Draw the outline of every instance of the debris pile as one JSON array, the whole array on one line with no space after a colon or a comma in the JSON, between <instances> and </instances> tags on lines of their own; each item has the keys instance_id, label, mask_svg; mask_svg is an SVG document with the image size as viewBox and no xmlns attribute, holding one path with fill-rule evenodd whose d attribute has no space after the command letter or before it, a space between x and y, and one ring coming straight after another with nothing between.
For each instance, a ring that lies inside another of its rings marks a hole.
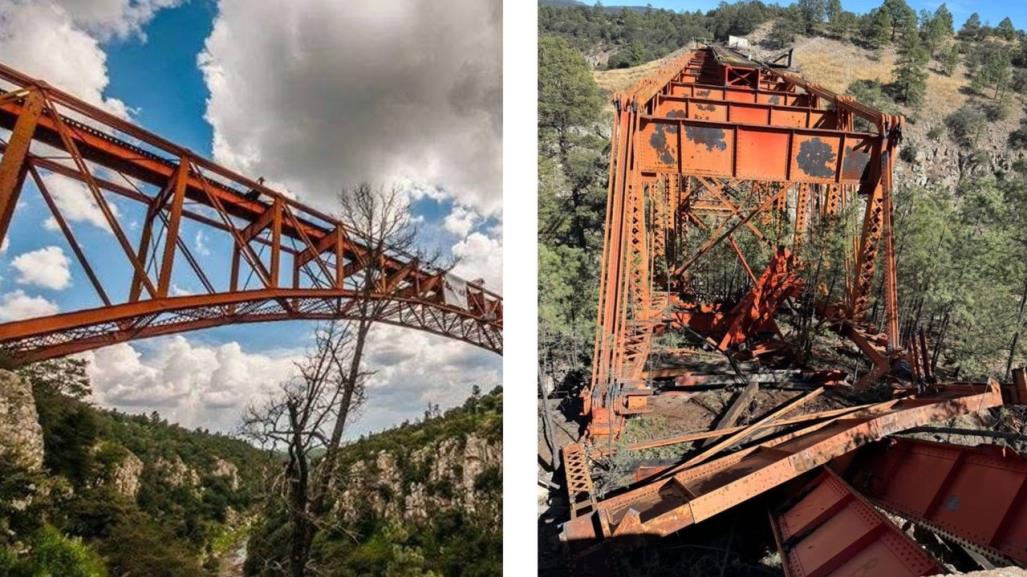
<instances>
[{"instance_id":1,"label":"debris pile","mask_svg":"<svg viewBox=\"0 0 1027 577\"><path fill-rule=\"evenodd\" d=\"M578 398L566 398L555 408L543 394L545 443L560 454L567 507L540 519L540 534L558 527L561 554L544 558L543 568L566 574L648 574L633 550L712 548L721 575L784 571L788 575L842 575L862 566L882 575L922 575L1027 562L1027 518L1021 510L1027 497L1027 459L995 442L1019 443L1021 429L1002 416L1009 406L1027 404L1027 378L1021 368L1009 384L959 382L940 366L923 328L900 323L892 213L892 165L901 140L903 120L803 80L778 62L758 62L723 46L706 46L685 52L614 100L610 179L592 376ZM745 528L728 527L728 543L703 544L723 536L725 518L737 520L743 511ZM777 550L777 562L753 560L761 548ZM988 439L987 446L968 447L966 432ZM742 559L733 539L753 550ZM553 423L562 413L561 436ZM567 434L577 424L582 435Z\"/></svg>"}]
</instances>

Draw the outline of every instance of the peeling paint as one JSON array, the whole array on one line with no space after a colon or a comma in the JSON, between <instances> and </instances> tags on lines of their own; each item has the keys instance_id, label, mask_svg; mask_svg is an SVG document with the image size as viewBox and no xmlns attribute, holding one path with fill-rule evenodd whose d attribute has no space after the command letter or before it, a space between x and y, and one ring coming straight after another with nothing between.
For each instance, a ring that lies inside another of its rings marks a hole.
<instances>
[{"instance_id":1,"label":"peeling paint","mask_svg":"<svg viewBox=\"0 0 1027 577\"><path fill-rule=\"evenodd\" d=\"M687 118L687 115L684 109L676 108L668 111L666 116L670 118Z\"/></svg>"},{"instance_id":2,"label":"peeling paint","mask_svg":"<svg viewBox=\"0 0 1027 577\"><path fill-rule=\"evenodd\" d=\"M676 160L675 156L670 149L668 142L668 136L676 137L678 130L677 125L663 125L661 124L656 126L649 140L650 144L657 152L661 163L671 165L675 164Z\"/></svg>"},{"instance_id":3,"label":"peeling paint","mask_svg":"<svg viewBox=\"0 0 1027 577\"><path fill-rule=\"evenodd\" d=\"M800 170L809 176L821 178L829 178L835 175L834 165L836 157L830 145L818 138L813 139L802 142L797 159L797 163Z\"/></svg>"},{"instance_id":4,"label":"peeling paint","mask_svg":"<svg viewBox=\"0 0 1027 577\"><path fill-rule=\"evenodd\" d=\"M716 106L713 104L696 104L696 108L703 111L712 112L716 110Z\"/></svg>"},{"instance_id":5,"label":"peeling paint","mask_svg":"<svg viewBox=\"0 0 1027 577\"><path fill-rule=\"evenodd\" d=\"M698 144L705 145L708 151L712 152L715 148L722 151L727 149L724 130L719 128L699 126L686 126L685 129L686 136L689 141Z\"/></svg>"}]
</instances>

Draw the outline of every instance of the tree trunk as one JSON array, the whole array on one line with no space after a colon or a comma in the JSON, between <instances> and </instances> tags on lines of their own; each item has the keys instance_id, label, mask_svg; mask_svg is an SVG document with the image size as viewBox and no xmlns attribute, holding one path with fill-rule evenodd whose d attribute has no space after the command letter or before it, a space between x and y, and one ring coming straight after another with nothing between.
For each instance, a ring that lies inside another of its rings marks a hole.
<instances>
[{"instance_id":1,"label":"tree trunk","mask_svg":"<svg viewBox=\"0 0 1027 577\"><path fill-rule=\"evenodd\" d=\"M1011 379L1011 370L1016 348L1019 338L1023 323L1023 318L1025 307L1027 303L1027 278L1025 278L1024 289L1020 302L1015 331L1010 346L1006 369L1004 375L1006 379Z\"/></svg>"},{"instance_id":2,"label":"tree trunk","mask_svg":"<svg viewBox=\"0 0 1027 577\"><path fill-rule=\"evenodd\" d=\"M295 406L289 406L290 418L293 424L293 434L289 449L290 455L289 472L289 491L290 519L293 525L292 530L289 564L292 577L305 577L313 533L307 510L309 494L308 479L309 473L306 453L303 449L302 429L298 424L298 414Z\"/></svg>"}]
</instances>

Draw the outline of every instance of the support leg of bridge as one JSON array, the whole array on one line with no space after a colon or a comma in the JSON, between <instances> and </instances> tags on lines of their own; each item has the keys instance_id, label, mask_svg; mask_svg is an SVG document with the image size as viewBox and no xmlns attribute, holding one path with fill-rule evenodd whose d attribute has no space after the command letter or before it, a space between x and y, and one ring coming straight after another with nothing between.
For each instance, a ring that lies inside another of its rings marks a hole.
<instances>
[{"instance_id":1,"label":"support leg of bridge","mask_svg":"<svg viewBox=\"0 0 1027 577\"><path fill-rule=\"evenodd\" d=\"M9 142L0 162L0 243L6 235L27 173L28 165L26 161L38 120L44 107L44 97L39 89L31 89L26 96L25 111L18 119L15 125Z\"/></svg>"}]
</instances>

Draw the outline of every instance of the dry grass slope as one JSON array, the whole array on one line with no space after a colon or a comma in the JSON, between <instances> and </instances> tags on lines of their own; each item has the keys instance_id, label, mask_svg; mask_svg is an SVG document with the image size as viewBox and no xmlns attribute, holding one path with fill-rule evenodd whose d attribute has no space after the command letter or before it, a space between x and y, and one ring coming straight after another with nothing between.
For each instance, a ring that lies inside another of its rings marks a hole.
<instances>
[{"instance_id":1,"label":"dry grass slope","mask_svg":"<svg viewBox=\"0 0 1027 577\"><path fill-rule=\"evenodd\" d=\"M858 47L850 43L822 37L799 37L794 44L794 65L802 76L835 92L845 93L849 85L856 80L876 80L882 83L891 83L897 54L894 48L883 49L878 56L872 51ZM929 67L928 92L921 116L930 121L938 122L965 103L969 97L959 89L968 85L970 81L961 65L952 77L939 74L940 65L932 61ZM662 58L631 68L608 70L594 70L594 77L599 87L611 94L629 87L658 68L667 60L681 53L684 48ZM763 33L769 22L752 34L755 42ZM756 55L765 57L770 53Z\"/></svg>"}]
</instances>

